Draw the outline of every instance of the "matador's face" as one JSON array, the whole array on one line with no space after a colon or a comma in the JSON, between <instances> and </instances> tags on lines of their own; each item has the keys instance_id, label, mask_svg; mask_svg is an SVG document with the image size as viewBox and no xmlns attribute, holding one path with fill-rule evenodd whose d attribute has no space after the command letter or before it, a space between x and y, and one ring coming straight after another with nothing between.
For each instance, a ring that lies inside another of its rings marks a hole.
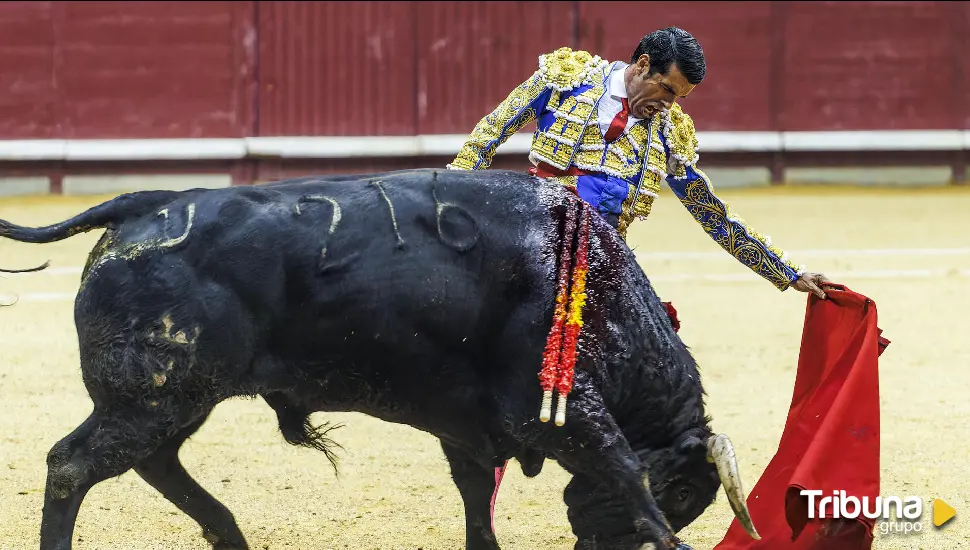
<instances>
[{"instance_id":1,"label":"matador's face","mask_svg":"<svg viewBox=\"0 0 970 550\"><path fill-rule=\"evenodd\" d=\"M625 76L629 107L632 115L637 118L645 119L651 117L662 109L669 108L678 99L687 97L695 86L689 83L675 63L670 68L667 75L658 74L648 75L650 63L649 55L644 54L633 64L627 68Z\"/></svg>"}]
</instances>

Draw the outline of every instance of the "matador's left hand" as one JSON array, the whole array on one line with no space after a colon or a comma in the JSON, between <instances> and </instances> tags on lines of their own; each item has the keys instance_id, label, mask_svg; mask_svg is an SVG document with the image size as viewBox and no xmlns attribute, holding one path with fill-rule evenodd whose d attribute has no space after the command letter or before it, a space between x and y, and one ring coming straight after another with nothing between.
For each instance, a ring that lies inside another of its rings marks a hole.
<instances>
[{"instance_id":1,"label":"matador's left hand","mask_svg":"<svg viewBox=\"0 0 970 550\"><path fill-rule=\"evenodd\" d=\"M667 154L667 171L668 175L676 175L680 173L680 169L683 167L683 163L682 163L672 154Z\"/></svg>"},{"instance_id":2,"label":"matador's left hand","mask_svg":"<svg viewBox=\"0 0 970 550\"><path fill-rule=\"evenodd\" d=\"M821 299L826 299L826 294L822 287L832 286L831 282L824 274L818 273L805 273L790 286L800 292L812 292Z\"/></svg>"}]
</instances>

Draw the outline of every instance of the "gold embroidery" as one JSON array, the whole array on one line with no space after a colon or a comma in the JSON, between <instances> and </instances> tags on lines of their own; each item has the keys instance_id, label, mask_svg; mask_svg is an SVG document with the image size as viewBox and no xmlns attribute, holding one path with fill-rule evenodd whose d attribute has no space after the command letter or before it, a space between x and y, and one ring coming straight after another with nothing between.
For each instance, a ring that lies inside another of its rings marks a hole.
<instances>
[{"instance_id":1,"label":"gold embroidery","mask_svg":"<svg viewBox=\"0 0 970 550\"><path fill-rule=\"evenodd\" d=\"M618 222L618 231L623 239L626 239L627 230L629 226L635 218L641 219L646 219L650 214L656 195L646 192L645 188L659 187L660 177L657 175L649 172L644 174L643 182L635 204L631 206L636 190L636 185L629 185L629 192L627 198L622 204L621 211Z\"/></svg>"},{"instance_id":2,"label":"gold embroidery","mask_svg":"<svg viewBox=\"0 0 970 550\"><path fill-rule=\"evenodd\" d=\"M676 161L672 175L678 180L686 179L688 166L697 174L698 178L686 184L682 191L681 201L710 236L721 246L745 265L783 291L790 285L792 276L802 275L805 266L799 266L790 260L784 250L773 244L769 238L754 230L724 202L717 198L706 174L696 167L698 143L692 118L675 103L666 113L662 113L662 128L671 155ZM655 160L651 158L650 164L655 166Z\"/></svg>"},{"instance_id":3,"label":"gold embroidery","mask_svg":"<svg viewBox=\"0 0 970 550\"><path fill-rule=\"evenodd\" d=\"M551 90L550 97L546 104L545 109L550 111L554 111L560 103L562 99L561 94L558 90Z\"/></svg>"},{"instance_id":4,"label":"gold embroidery","mask_svg":"<svg viewBox=\"0 0 970 550\"><path fill-rule=\"evenodd\" d=\"M563 170L568 168L567 164L570 156L563 154L562 150L571 151L571 149L562 145L558 142L541 132L537 132L533 137L532 145L529 157L531 160L544 162ZM565 161L559 160L565 155Z\"/></svg>"},{"instance_id":5,"label":"gold embroidery","mask_svg":"<svg viewBox=\"0 0 970 550\"><path fill-rule=\"evenodd\" d=\"M589 96L588 91L578 96L569 96L562 100L561 104L554 105L552 110L555 117L560 120L564 121L568 121L584 125L592 113L594 109L593 105L577 99L577 97Z\"/></svg>"},{"instance_id":6,"label":"gold embroidery","mask_svg":"<svg viewBox=\"0 0 970 550\"><path fill-rule=\"evenodd\" d=\"M496 149L512 135L537 117L535 109L529 106L548 89L537 70L530 78L510 93L493 112L487 115L477 124L451 164L446 167L450 169L485 169L490 166Z\"/></svg>"},{"instance_id":7,"label":"gold embroidery","mask_svg":"<svg viewBox=\"0 0 970 550\"><path fill-rule=\"evenodd\" d=\"M668 112L662 115L662 127L671 155L678 161L676 169L672 175L682 178L686 176L686 166L693 166L698 160L697 150L699 146L694 125L690 116L682 110L681 106L675 103Z\"/></svg>"},{"instance_id":8,"label":"gold embroidery","mask_svg":"<svg viewBox=\"0 0 970 550\"><path fill-rule=\"evenodd\" d=\"M548 91L550 96L544 107L554 112L555 122L546 132L535 132L533 149L537 157L554 166L565 169L573 157L575 146L593 112L595 103L603 92L604 68L610 63L585 51L560 48L554 52L539 57L539 69L525 82L516 88L496 109L477 124L449 168L466 169L485 169L490 166L496 149L512 135L537 117L536 109L544 106L532 104ZM568 97L560 103L561 93L585 84L593 86L578 97Z\"/></svg>"},{"instance_id":9,"label":"gold embroidery","mask_svg":"<svg viewBox=\"0 0 970 550\"><path fill-rule=\"evenodd\" d=\"M734 214L728 205L716 196L706 175L702 171L693 168L699 177L687 183L683 190L683 196L680 200L704 230L723 248L746 266L776 286L779 290L784 290L790 285L793 275L797 275L803 270L787 259L787 255L778 247L770 244L770 241L749 227L744 220Z\"/></svg>"},{"instance_id":10,"label":"gold embroidery","mask_svg":"<svg viewBox=\"0 0 970 550\"><path fill-rule=\"evenodd\" d=\"M566 169L571 162L580 142L589 140L587 133L599 134L595 125L587 124L596 117L594 104L604 92L603 73L594 76L594 84L591 88L576 96L570 96L563 99L562 103L553 109L554 121L546 131L538 130L533 139L532 153L529 157L534 161L542 161L561 169ZM602 144L602 136L599 136L599 143Z\"/></svg>"},{"instance_id":11,"label":"gold embroidery","mask_svg":"<svg viewBox=\"0 0 970 550\"><path fill-rule=\"evenodd\" d=\"M666 168L667 156L665 152L651 146L648 153L648 160L645 169L659 176L666 176ZM659 142L659 137L655 134L653 139ZM659 184L656 190L654 189L655 193L659 191Z\"/></svg>"},{"instance_id":12,"label":"gold embroidery","mask_svg":"<svg viewBox=\"0 0 970 550\"><path fill-rule=\"evenodd\" d=\"M627 226L636 218L642 220L646 219L652 210L652 206L659 193L661 184L664 179L667 159L660 136L662 117L658 114L650 121L650 133L648 142L647 128L644 124L638 125L631 130L630 135L636 143L640 143L646 150L646 155L641 150L640 157L646 156L646 162L641 161L637 169L642 171L639 193L635 204L630 204L636 194L636 186L632 184L630 194L624 203L621 219Z\"/></svg>"},{"instance_id":13,"label":"gold embroidery","mask_svg":"<svg viewBox=\"0 0 970 550\"><path fill-rule=\"evenodd\" d=\"M601 70L608 62L585 51L579 50L574 51L567 47L562 47L549 54L544 54L539 57L539 73L549 86L555 90L562 91L571 90L587 82L592 74Z\"/></svg>"},{"instance_id":14,"label":"gold embroidery","mask_svg":"<svg viewBox=\"0 0 970 550\"><path fill-rule=\"evenodd\" d=\"M547 131L543 132L546 136L571 148L575 146L581 136L583 124L557 117L556 120L552 123Z\"/></svg>"}]
</instances>

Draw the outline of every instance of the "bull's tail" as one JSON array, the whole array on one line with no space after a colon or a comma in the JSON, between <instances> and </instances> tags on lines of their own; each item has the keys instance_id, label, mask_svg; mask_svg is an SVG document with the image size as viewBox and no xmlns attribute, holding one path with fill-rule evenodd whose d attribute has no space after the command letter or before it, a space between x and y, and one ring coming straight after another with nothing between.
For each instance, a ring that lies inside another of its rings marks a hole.
<instances>
[{"instance_id":1,"label":"bull's tail","mask_svg":"<svg viewBox=\"0 0 970 550\"><path fill-rule=\"evenodd\" d=\"M179 193L175 191L144 191L140 192L124 194L91 208L77 216L56 224L36 228L20 226L0 219L0 236L21 242L34 243L49 243L65 239L80 233L102 228L109 228L128 218L140 216L174 199Z\"/></svg>"},{"instance_id":2,"label":"bull's tail","mask_svg":"<svg viewBox=\"0 0 970 550\"><path fill-rule=\"evenodd\" d=\"M0 268L0 272L7 273L24 273L40 271L46 269L50 264L49 260L42 265L29 268L19 269L8 269ZM11 305L13 304L2 303L1 305Z\"/></svg>"},{"instance_id":3,"label":"bull's tail","mask_svg":"<svg viewBox=\"0 0 970 550\"><path fill-rule=\"evenodd\" d=\"M277 410L280 430L286 442L295 446L301 446L322 451L337 472L337 457L333 447L341 447L329 437L327 433L342 426L326 423L320 426L314 426L310 421L310 415L303 411L289 409L281 415Z\"/></svg>"},{"instance_id":4,"label":"bull's tail","mask_svg":"<svg viewBox=\"0 0 970 550\"><path fill-rule=\"evenodd\" d=\"M293 402L282 393L274 392L269 392L262 395L264 400L273 408L276 413L280 430L286 442L292 445L310 448L323 452L338 474L337 457L334 449L341 446L328 437L329 432L342 426L328 423L315 427L310 421L310 412L303 407Z\"/></svg>"},{"instance_id":5,"label":"bull's tail","mask_svg":"<svg viewBox=\"0 0 970 550\"><path fill-rule=\"evenodd\" d=\"M43 227L27 227L14 224L0 219L0 237L27 243L49 243L65 239L80 233L103 228L111 228L128 218L140 216L174 199L179 193L175 191L143 191L122 195L93 207L74 217L56 224ZM36 271L46 268L48 264L24 270L7 270L0 268L4 272L13 272Z\"/></svg>"}]
</instances>

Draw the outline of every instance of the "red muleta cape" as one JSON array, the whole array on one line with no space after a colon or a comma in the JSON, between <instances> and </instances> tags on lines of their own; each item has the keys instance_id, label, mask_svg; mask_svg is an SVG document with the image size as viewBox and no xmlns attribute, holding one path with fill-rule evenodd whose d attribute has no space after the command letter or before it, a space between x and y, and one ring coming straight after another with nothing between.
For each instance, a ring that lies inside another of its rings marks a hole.
<instances>
[{"instance_id":1,"label":"red muleta cape","mask_svg":"<svg viewBox=\"0 0 970 550\"><path fill-rule=\"evenodd\" d=\"M869 550L872 543L874 521L861 515L859 520L808 520L808 498L799 494L802 489L820 490L824 493L815 499L815 518L819 517L819 500L843 489L847 497L868 497L871 508L879 491L880 418L878 374L878 358L889 343L878 328L876 305L872 300L841 285L835 285L835 289L828 291L826 301L809 295L792 402L778 450L746 500L755 526L761 536L759 541L752 539L735 519L715 550ZM830 505L826 507L827 518L832 514Z\"/></svg>"}]
</instances>

